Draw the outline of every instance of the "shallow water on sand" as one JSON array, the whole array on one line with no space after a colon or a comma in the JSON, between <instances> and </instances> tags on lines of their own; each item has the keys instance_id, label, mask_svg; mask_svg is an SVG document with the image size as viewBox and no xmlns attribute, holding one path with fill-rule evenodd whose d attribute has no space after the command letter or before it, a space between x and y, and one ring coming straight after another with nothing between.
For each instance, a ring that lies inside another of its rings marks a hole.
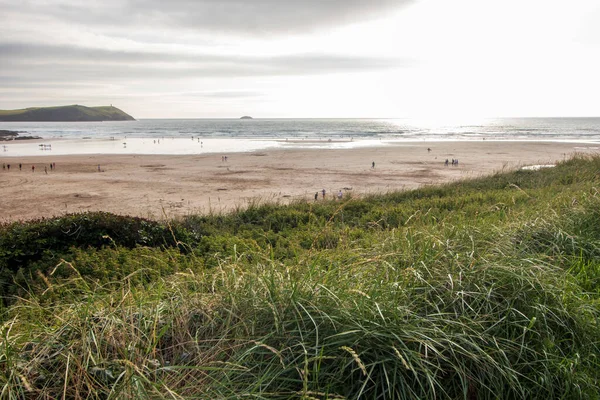
<instances>
[{"instance_id":1,"label":"shallow water on sand","mask_svg":"<svg viewBox=\"0 0 600 400\"><path fill-rule=\"evenodd\" d=\"M134 121L92 122L0 122L0 129L24 132L20 135L40 136L44 140L0 142L0 155L5 156L85 154L193 154L256 151L274 148L326 148L330 149L383 146L391 142L437 141L454 140L524 140L563 141L589 143L600 143L600 118L507 118L460 121L436 121L401 119L256 119L250 120L228 119L167 120L153 119Z\"/></svg>"}]
</instances>

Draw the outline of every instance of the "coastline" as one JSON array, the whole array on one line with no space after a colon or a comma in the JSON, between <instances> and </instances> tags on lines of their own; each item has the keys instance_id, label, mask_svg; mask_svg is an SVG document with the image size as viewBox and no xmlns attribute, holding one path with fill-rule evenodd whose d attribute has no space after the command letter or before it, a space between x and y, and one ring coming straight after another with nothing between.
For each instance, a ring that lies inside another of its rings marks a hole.
<instances>
[{"instance_id":1,"label":"coastline","mask_svg":"<svg viewBox=\"0 0 600 400\"><path fill-rule=\"evenodd\" d=\"M203 155L237 153L247 153L260 151L297 150L348 150L355 149L425 145L429 147L438 144L450 145L454 143L540 143L577 144L581 147L600 150L600 142L593 140L578 140L556 139L548 140L493 138L458 139L454 138L438 139L400 139L332 138L251 138L244 137L232 138L209 138L197 136L185 137L125 137L108 138L53 138L25 137L21 139L0 142L0 158L17 158L37 156L48 156L53 157L103 155L138 156Z\"/></svg>"},{"instance_id":2,"label":"coastline","mask_svg":"<svg viewBox=\"0 0 600 400\"><path fill-rule=\"evenodd\" d=\"M497 141L428 141L392 143L388 142L380 146L357 146L349 148L288 148L284 146L241 151L211 152L206 148L209 144L203 139L205 152L196 154L94 154L62 155L55 151L39 151L37 155L12 156L0 152L0 163L11 164L11 170L0 170L0 184L3 189L3 198L0 204L0 222L7 222L57 216L73 212L103 211L157 219L170 218L197 213L225 212L256 202L288 203L292 201L314 201L314 195L319 191L318 201L322 201L321 189L326 189L327 199L332 200L339 190L345 197L418 188L424 185L439 184L461 179L474 178L495 172L524 166L554 164L575 154L597 154L600 150L596 143L587 145L583 142ZM459 159L458 166L444 166L445 159ZM56 169L49 167L50 163L56 163Z\"/></svg>"}]
</instances>

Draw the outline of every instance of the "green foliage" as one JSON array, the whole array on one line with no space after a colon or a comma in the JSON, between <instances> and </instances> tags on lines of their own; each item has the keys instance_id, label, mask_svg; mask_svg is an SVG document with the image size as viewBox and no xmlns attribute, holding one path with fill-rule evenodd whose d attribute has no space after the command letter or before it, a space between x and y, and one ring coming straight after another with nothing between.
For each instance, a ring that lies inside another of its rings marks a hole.
<instances>
[{"instance_id":1,"label":"green foliage","mask_svg":"<svg viewBox=\"0 0 600 400\"><path fill-rule=\"evenodd\" d=\"M0 268L13 271L43 257L45 253L50 252L62 253L73 246L86 248L90 247L99 248L112 245L130 248L139 245L149 246L174 245L174 237L171 231L167 227L156 222L141 218L121 216L103 212L73 214L51 219L43 219L26 223L13 223L0 228Z\"/></svg>"},{"instance_id":2,"label":"green foliage","mask_svg":"<svg viewBox=\"0 0 600 400\"><path fill-rule=\"evenodd\" d=\"M133 248L137 246L164 247L178 246L178 239L187 239L186 233L181 229L173 228L146 219L122 216L101 212L74 214L58 218L37 220L26 223L14 223L0 227L0 296L4 298L22 292L19 288L23 287L22 279L13 279L27 277L26 281L33 279L40 270L45 273L73 253L90 248L99 249L109 247Z\"/></svg>"},{"instance_id":3,"label":"green foliage","mask_svg":"<svg viewBox=\"0 0 600 400\"><path fill-rule=\"evenodd\" d=\"M6 398L235 398L308 399L533 398L597 398L600 375L600 290L600 177L600 157L580 157L540 171L513 171L471 181L339 202L297 203L289 206L257 205L230 214L192 216L164 225L145 220L102 214L85 214L0 228L0 259L9 275L13 302L3 308L0 347L0 386Z\"/></svg>"}]
</instances>

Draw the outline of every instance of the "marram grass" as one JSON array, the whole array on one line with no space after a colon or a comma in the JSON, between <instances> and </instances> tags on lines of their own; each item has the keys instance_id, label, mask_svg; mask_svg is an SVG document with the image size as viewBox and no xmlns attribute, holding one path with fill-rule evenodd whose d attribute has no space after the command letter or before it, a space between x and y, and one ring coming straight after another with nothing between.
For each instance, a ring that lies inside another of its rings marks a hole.
<instances>
[{"instance_id":1,"label":"marram grass","mask_svg":"<svg viewBox=\"0 0 600 400\"><path fill-rule=\"evenodd\" d=\"M80 247L54 254L62 260L41 259L31 274L32 284L4 304L0 344L0 398L115 398L223 399L252 398L277 399L423 399L598 398L600 332L598 328L600 261L598 158L570 160L550 171L500 174L490 178L422 190L320 205L262 206L225 216L199 217L186 222L188 242L176 247L122 247L117 243L99 249Z\"/></svg>"}]
</instances>

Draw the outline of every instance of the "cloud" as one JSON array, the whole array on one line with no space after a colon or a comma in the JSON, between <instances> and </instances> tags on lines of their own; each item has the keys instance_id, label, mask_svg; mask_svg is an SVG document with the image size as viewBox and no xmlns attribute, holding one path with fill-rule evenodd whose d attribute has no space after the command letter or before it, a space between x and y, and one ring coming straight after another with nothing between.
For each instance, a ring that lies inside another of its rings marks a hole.
<instances>
[{"instance_id":1,"label":"cloud","mask_svg":"<svg viewBox=\"0 0 600 400\"><path fill-rule=\"evenodd\" d=\"M255 91L235 90L228 91L213 91L193 92L189 92L177 93L173 95L180 97L184 97L206 99L242 99L257 98L262 97L264 93Z\"/></svg>"},{"instance_id":2,"label":"cloud","mask_svg":"<svg viewBox=\"0 0 600 400\"><path fill-rule=\"evenodd\" d=\"M14 84L18 82L76 82L80 81L109 82L149 79L174 80L178 79L222 77L298 76L370 71L396 68L411 65L410 60L398 58L370 57L313 53L273 56L229 56L210 54L170 53L98 49L70 46L50 46L38 44L8 43L0 43L0 62L3 66L0 72L0 82L10 82Z\"/></svg>"},{"instance_id":3,"label":"cloud","mask_svg":"<svg viewBox=\"0 0 600 400\"><path fill-rule=\"evenodd\" d=\"M116 0L107 0L100 2L81 2L77 0L52 1L30 0L17 3L6 0L1 0L0 5L7 11L50 16L62 21L79 24L96 26L103 25L109 27L135 26L181 28L215 32L253 34L288 33L300 33L332 27L337 25L358 22L381 16L394 11L414 0L265 0Z\"/></svg>"}]
</instances>

